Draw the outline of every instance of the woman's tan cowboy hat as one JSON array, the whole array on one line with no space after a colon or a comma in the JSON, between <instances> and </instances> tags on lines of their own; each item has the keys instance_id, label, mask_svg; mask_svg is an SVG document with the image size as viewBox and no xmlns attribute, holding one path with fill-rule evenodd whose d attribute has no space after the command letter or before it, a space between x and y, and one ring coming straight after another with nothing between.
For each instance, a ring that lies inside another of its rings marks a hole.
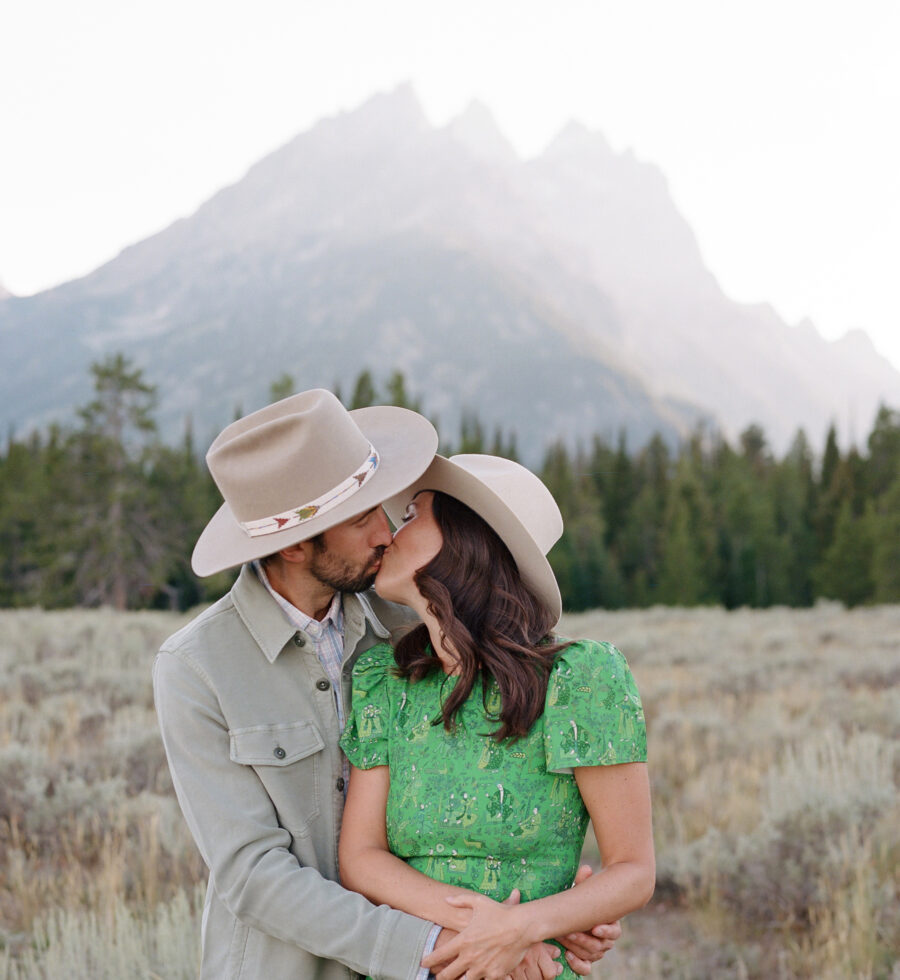
<instances>
[{"instance_id":1,"label":"woman's tan cowboy hat","mask_svg":"<svg viewBox=\"0 0 900 980\"><path fill-rule=\"evenodd\" d=\"M225 501L201 534L193 551L192 566L198 576L206 576L269 554L312 537L383 502L419 477L433 459L439 436L429 421L413 411L388 405L347 411L329 390L315 389L288 397L232 423L213 442L206 456L209 469Z\"/></svg>"},{"instance_id":2,"label":"woman's tan cowboy hat","mask_svg":"<svg viewBox=\"0 0 900 980\"><path fill-rule=\"evenodd\" d=\"M399 524L410 500L421 490L441 491L464 503L479 515L498 535L508 548L524 581L558 618L562 609L560 591L546 555L562 534L563 521L555 500L540 479L519 463L499 457L477 454L461 454L447 458L437 455L426 471L406 490L385 502L384 507L392 522Z\"/></svg>"}]
</instances>

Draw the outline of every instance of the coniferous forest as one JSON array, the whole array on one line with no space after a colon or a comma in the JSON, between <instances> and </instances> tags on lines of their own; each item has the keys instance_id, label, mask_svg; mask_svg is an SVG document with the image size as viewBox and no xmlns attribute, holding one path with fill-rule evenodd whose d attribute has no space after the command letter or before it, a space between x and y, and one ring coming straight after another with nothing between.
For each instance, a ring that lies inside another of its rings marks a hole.
<instances>
[{"instance_id":1,"label":"coniferous forest","mask_svg":"<svg viewBox=\"0 0 900 980\"><path fill-rule=\"evenodd\" d=\"M596 438L574 450L561 440L548 449L538 471L560 504L567 530L550 555L568 609L714 604L726 607L809 606L822 597L853 605L900 601L900 411L882 406L863 446L841 449L832 427L820 457L800 431L785 456L775 458L760 427L748 426L735 445L710 432L699 432L673 452L659 436L640 448ZM0 456L0 606L53 608L75 606L184 609L217 598L231 585L232 572L200 581L189 570L192 545L220 501L187 419L181 445L166 445L158 438L154 418L155 392L137 368L118 353L92 365L94 396L71 421L25 437L10 433ZM487 433L474 412L465 415L456 441L442 441L441 452L488 452L517 457L515 434ZM343 401L351 408L390 403L420 409L398 371L380 385L365 371ZM272 399L292 393L293 380L285 374L271 383Z\"/></svg>"}]
</instances>

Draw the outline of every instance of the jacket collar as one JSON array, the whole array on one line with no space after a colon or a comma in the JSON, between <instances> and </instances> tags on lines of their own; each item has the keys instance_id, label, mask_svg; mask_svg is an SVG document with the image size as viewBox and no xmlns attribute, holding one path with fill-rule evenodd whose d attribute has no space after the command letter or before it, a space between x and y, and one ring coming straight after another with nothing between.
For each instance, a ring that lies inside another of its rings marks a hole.
<instances>
[{"instance_id":1,"label":"jacket collar","mask_svg":"<svg viewBox=\"0 0 900 980\"><path fill-rule=\"evenodd\" d=\"M366 622L368 622L376 636L382 640L390 638L390 632L380 621L375 614L368 597L365 593L343 593L344 613L344 655L345 661L355 650L366 631Z\"/></svg>"},{"instance_id":2,"label":"jacket collar","mask_svg":"<svg viewBox=\"0 0 900 980\"><path fill-rule=\"evenodd\" d=\"M291 624L248 563L243 566L231 593L235 608L246 627L270 663L275 661L288 642L299 636L304 636L310 650L314 649L314 639ZM344 646L345 654L353 651L366 630L366 621L370 624L374 633L381 639L389 639L390 633L375 615L368 597L364 594L343 593L344 628Z\"/></svg>"}]
</instances>

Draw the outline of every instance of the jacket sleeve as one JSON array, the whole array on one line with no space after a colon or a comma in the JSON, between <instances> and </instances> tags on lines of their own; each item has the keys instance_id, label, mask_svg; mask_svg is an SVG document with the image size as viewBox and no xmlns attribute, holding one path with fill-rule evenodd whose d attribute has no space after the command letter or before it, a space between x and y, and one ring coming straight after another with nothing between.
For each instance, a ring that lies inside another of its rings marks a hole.
<instances>
[{"instance_id":1,"label":"jacket sleeve","mask_svg":"<svg viewBox=\"0 0 900 980\"><path fill-rule=\"evenodd\" d=\"M217 895L234 916L245 924L325 959L339 961L353 970L383 980L413 980L417 975L431 923L384 906L376 907L359 895L322 876L315 868L302 866L289 849L292 837L278 822L274 806L253 768L231 761L229 732L211 685L198 666L163 648L153 665L154 695L163 741L179 803L206 864Z\"/></svg>"}]
</instances>

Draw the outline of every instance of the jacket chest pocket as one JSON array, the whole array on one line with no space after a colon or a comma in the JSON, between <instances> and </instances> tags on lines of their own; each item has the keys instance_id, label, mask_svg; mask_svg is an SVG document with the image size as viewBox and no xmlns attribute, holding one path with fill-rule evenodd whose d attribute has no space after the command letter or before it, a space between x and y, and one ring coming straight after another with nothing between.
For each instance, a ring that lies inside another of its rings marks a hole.
<instances>
[{"instance_id":1,"label":"jacket chest pocket","mask_svg":"<svg viewBox=\"0 0 900 980\"><path fill-rule=\"evenodd\" d=\"M307 836L320 811L320 789L326 764L324 740L315 725L307 720L294 723L263 725L230 730L230 759L236 763L253 767L264 786L277 811L279 824L296 836Z\"/></svg>"}]
</instances>

